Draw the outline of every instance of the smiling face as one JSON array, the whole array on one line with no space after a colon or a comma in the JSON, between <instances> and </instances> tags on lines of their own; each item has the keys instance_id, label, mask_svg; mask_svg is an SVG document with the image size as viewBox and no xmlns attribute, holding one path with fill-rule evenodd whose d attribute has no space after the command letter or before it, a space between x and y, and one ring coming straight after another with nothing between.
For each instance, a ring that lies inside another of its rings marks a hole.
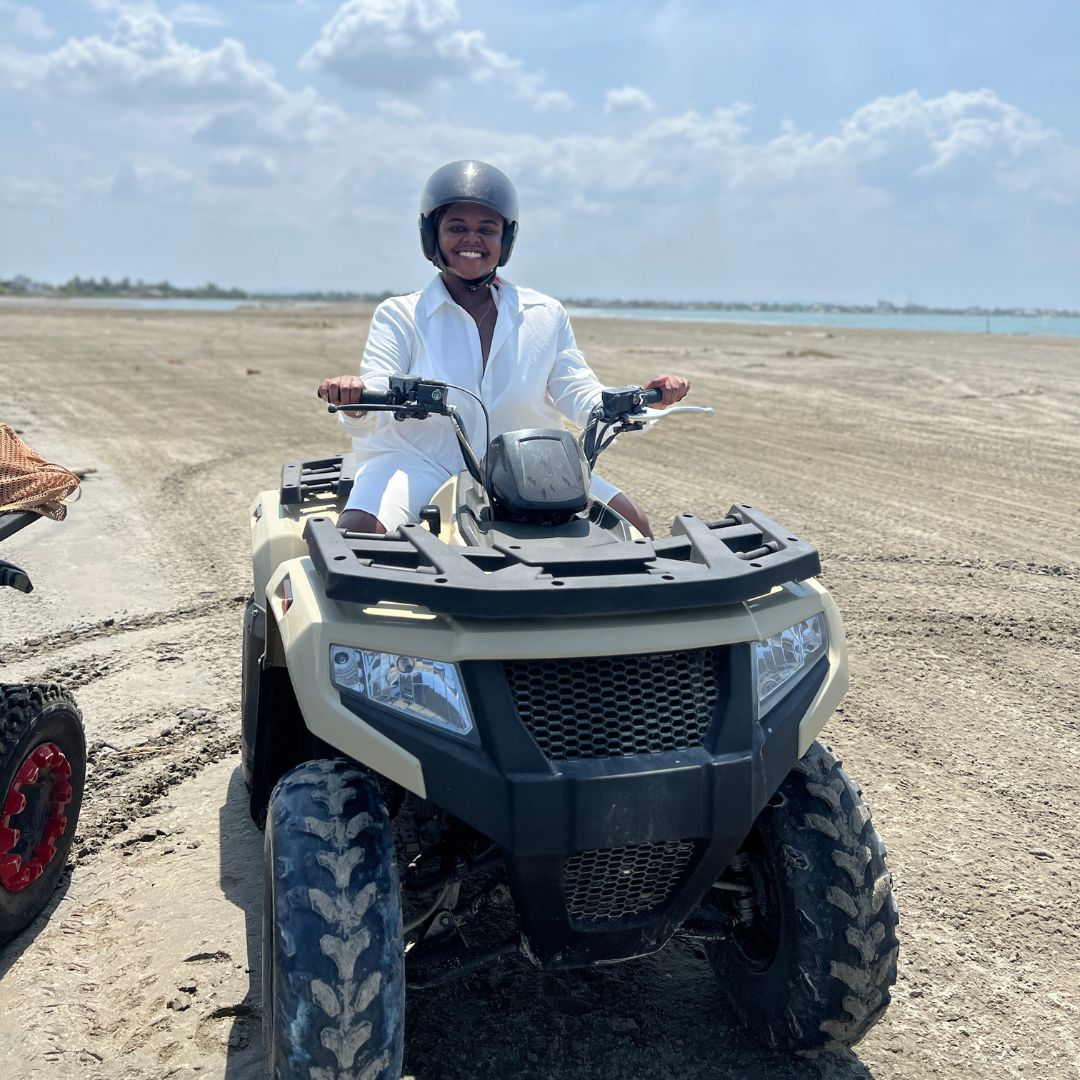
<instances>
[{"instance_id":1,"label":"smiling face","mask_svg":"<svg viewBox=\"0 0 1080 1080\"><path fill-rule=\"evenodd\" d=\"M463 278L473 279L483 276L496 267L500 258L504 219L495 211L479 204L460 202L450 205L440 219L438 227L438 244L446 265Z\"/></svg>"}]
</instances>

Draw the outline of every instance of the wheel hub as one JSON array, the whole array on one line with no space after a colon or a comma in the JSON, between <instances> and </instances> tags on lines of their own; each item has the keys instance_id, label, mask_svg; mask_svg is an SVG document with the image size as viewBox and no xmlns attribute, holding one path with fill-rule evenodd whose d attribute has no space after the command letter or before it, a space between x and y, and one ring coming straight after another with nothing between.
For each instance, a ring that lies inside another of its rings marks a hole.
<instances>
[{"instance_id":1,"label":"wheel hub","mask_svg":"<svg viewBox=\"0 0 1080 1080\"><path fill-rule=\"evenodd\" d=\"M38 745L23 759L5 796L0 813L0 888L12 893L21 892L40 876L57 854L56 843L65 832L68 822L66 810L73 794L69 779L73 770L68 759L56 743L48 742Z\"/></svg>"},{"instance_id":2,"label":"wheel hub","mask_svg":"<svg viewBox=\"0 0 1080 1080\"><path fill-rule=\"evenodd\" d=\"M731 941L751 970L764 971L771 965L777 954L781 930L780 912L772 864L757 836L752 833L745 845L729 866L728 879L716 885L714 894L722 911L726 912L732 920Z\"/></svg>"}]
</instances>

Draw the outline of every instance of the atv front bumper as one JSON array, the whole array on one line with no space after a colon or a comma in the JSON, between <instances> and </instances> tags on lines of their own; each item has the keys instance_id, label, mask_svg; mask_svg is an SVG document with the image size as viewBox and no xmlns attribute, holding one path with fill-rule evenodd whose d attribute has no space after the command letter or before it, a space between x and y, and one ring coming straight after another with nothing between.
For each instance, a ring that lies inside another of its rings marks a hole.
<instances>
[{"instance_id":1,"label":"atv front bumper","mask_svg":"<svg viewBox=\"0 0 1080 1080\"><path fill-rule=\"evenodd\" d=\"M580 966L641 956L662 947L723 872L760 811L820 729L847 687L843 629L829 595L814 580L792 585L755 601L673 619L656 616L543 627L534 620L471 623L398 607L359 607L327 599L307 558L285 562L268 584L267 654L283 653L308 728L327 743L430 800L502 847L527 947L544 967ZM476 722L475 739L453 737L330 685L330 644L446 659L459 665ZM831 648L786 698L758 718L751 672L752 644L820 610L826 614ZM556 730L562 702L586 695L589 708L577 708L577 734ZM698 687L705 673L710 686L705 703L688 704L675 690L680 680ZM288 611L281 602L290 576ZM550 658L553 644L569 656Z\"/></svg>"},{"instance_id":2,"label":"atv front bumper","mask_svg":"<svg viewBox=\"0 0 1080 1080\"><path fill-rule=\"evenodd\" d=\"M748 643L652 656L529 662L472 661L460 664L479 736L478 745L430 731L347 693L341 699L367 723L422 762L428 798L503 847L510 882L530 953L545 967L576 966L640 956L660 948L724 871L762 807L798 758L799 722L828 676L828 658L809 671L797 689L759 721L755 716ZM617 674L635 696L647 692L641 677L695 665L708 666L714 693L705 723L691 732L677 692L658 686L662 703L680 715L643 717L624 693L605 711L599 700L616 686L594 688L598 714L568 737L542 721L553 710L529 708L529 689L558 698L588 693L583 683ZM609 737L607 723L627 714L622 737ZM584 757L606 743L619 747L612 756ZM649 747L689 741L698 744L651 753Z\"/></svg>"}]
</instances>

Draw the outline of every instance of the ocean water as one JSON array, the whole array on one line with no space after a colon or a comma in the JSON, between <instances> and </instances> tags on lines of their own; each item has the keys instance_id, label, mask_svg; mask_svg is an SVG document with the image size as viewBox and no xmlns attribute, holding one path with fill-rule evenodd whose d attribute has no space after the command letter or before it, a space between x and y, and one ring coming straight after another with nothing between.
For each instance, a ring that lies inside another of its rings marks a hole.
<instances>
[{"instance_id":1,"label":"ocean water","mask_svg":"<svg viewBox=\"0 0 1080 1080\"><path fill-rule=\"evenodd\" d=\"M857 328L1038 336L1080 337L1080 317L1024 316L1017 315L992 317L958 314L886 314L795 311L756 311L713 309L676 309L641 306L624 308L578 307L568 304L567 309L571 317L683 322L712 322L770 326L792 326L834 329ZM290 303L286 299L272 301L211 299L173 299L73 298L62 302L79 307L106 307L138 310L229 311L271 303L276 306ZM297 307L311 302L296 301Z\"/></svg>"},{"instance_id":2,"label":"ocean water","mask_svg":"<svg viewBox=\"0 0 1080 1080\"><path fill-rule=\"evenodd\" d=\"M231 311L243 307L257 306L259 302L251 300L209 299L115 298L74 297L63 302L73 306L94 308L99 307L120 308L138 310L209 311Z\"/></svg>"},{"instance_id":3,"label":"ocean water","mask_svg":"<svg viewBox=\"0 0 1080 1080\"><path fill-rule=\"evenodd\" d=\"M887 314L792 311L754 311L711 309L692 310L640 307L633 308L569 307L567 312L573 317L640 319L664 321L736 323L754 325L815 327L833 329L857 328L993 334L1080 337L1080 317L1026 316L982 316L958 314Z\"/></svg>"}]
</instances>

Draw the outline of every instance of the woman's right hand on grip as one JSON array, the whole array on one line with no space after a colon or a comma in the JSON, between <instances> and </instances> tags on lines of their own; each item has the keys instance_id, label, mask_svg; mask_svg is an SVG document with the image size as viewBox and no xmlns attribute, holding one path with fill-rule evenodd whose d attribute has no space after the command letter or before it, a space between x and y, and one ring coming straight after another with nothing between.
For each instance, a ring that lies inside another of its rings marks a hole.
<instances>
[{"instance_id":1,"label":"woman's right hand on grip","mask_svg":"<svg viewBox=\"0 0 1080 1080\"><path fill-rule=\"evenodd\" d=\"M358 376L350 375L342 375L336 377L325 379L320 383L317 393L319 398L333 405L348 405L361 402L366 383ZM346 410L345 415L355 418L363 417L366 413L364 409Z\"/></svg>"}]
</instances>

